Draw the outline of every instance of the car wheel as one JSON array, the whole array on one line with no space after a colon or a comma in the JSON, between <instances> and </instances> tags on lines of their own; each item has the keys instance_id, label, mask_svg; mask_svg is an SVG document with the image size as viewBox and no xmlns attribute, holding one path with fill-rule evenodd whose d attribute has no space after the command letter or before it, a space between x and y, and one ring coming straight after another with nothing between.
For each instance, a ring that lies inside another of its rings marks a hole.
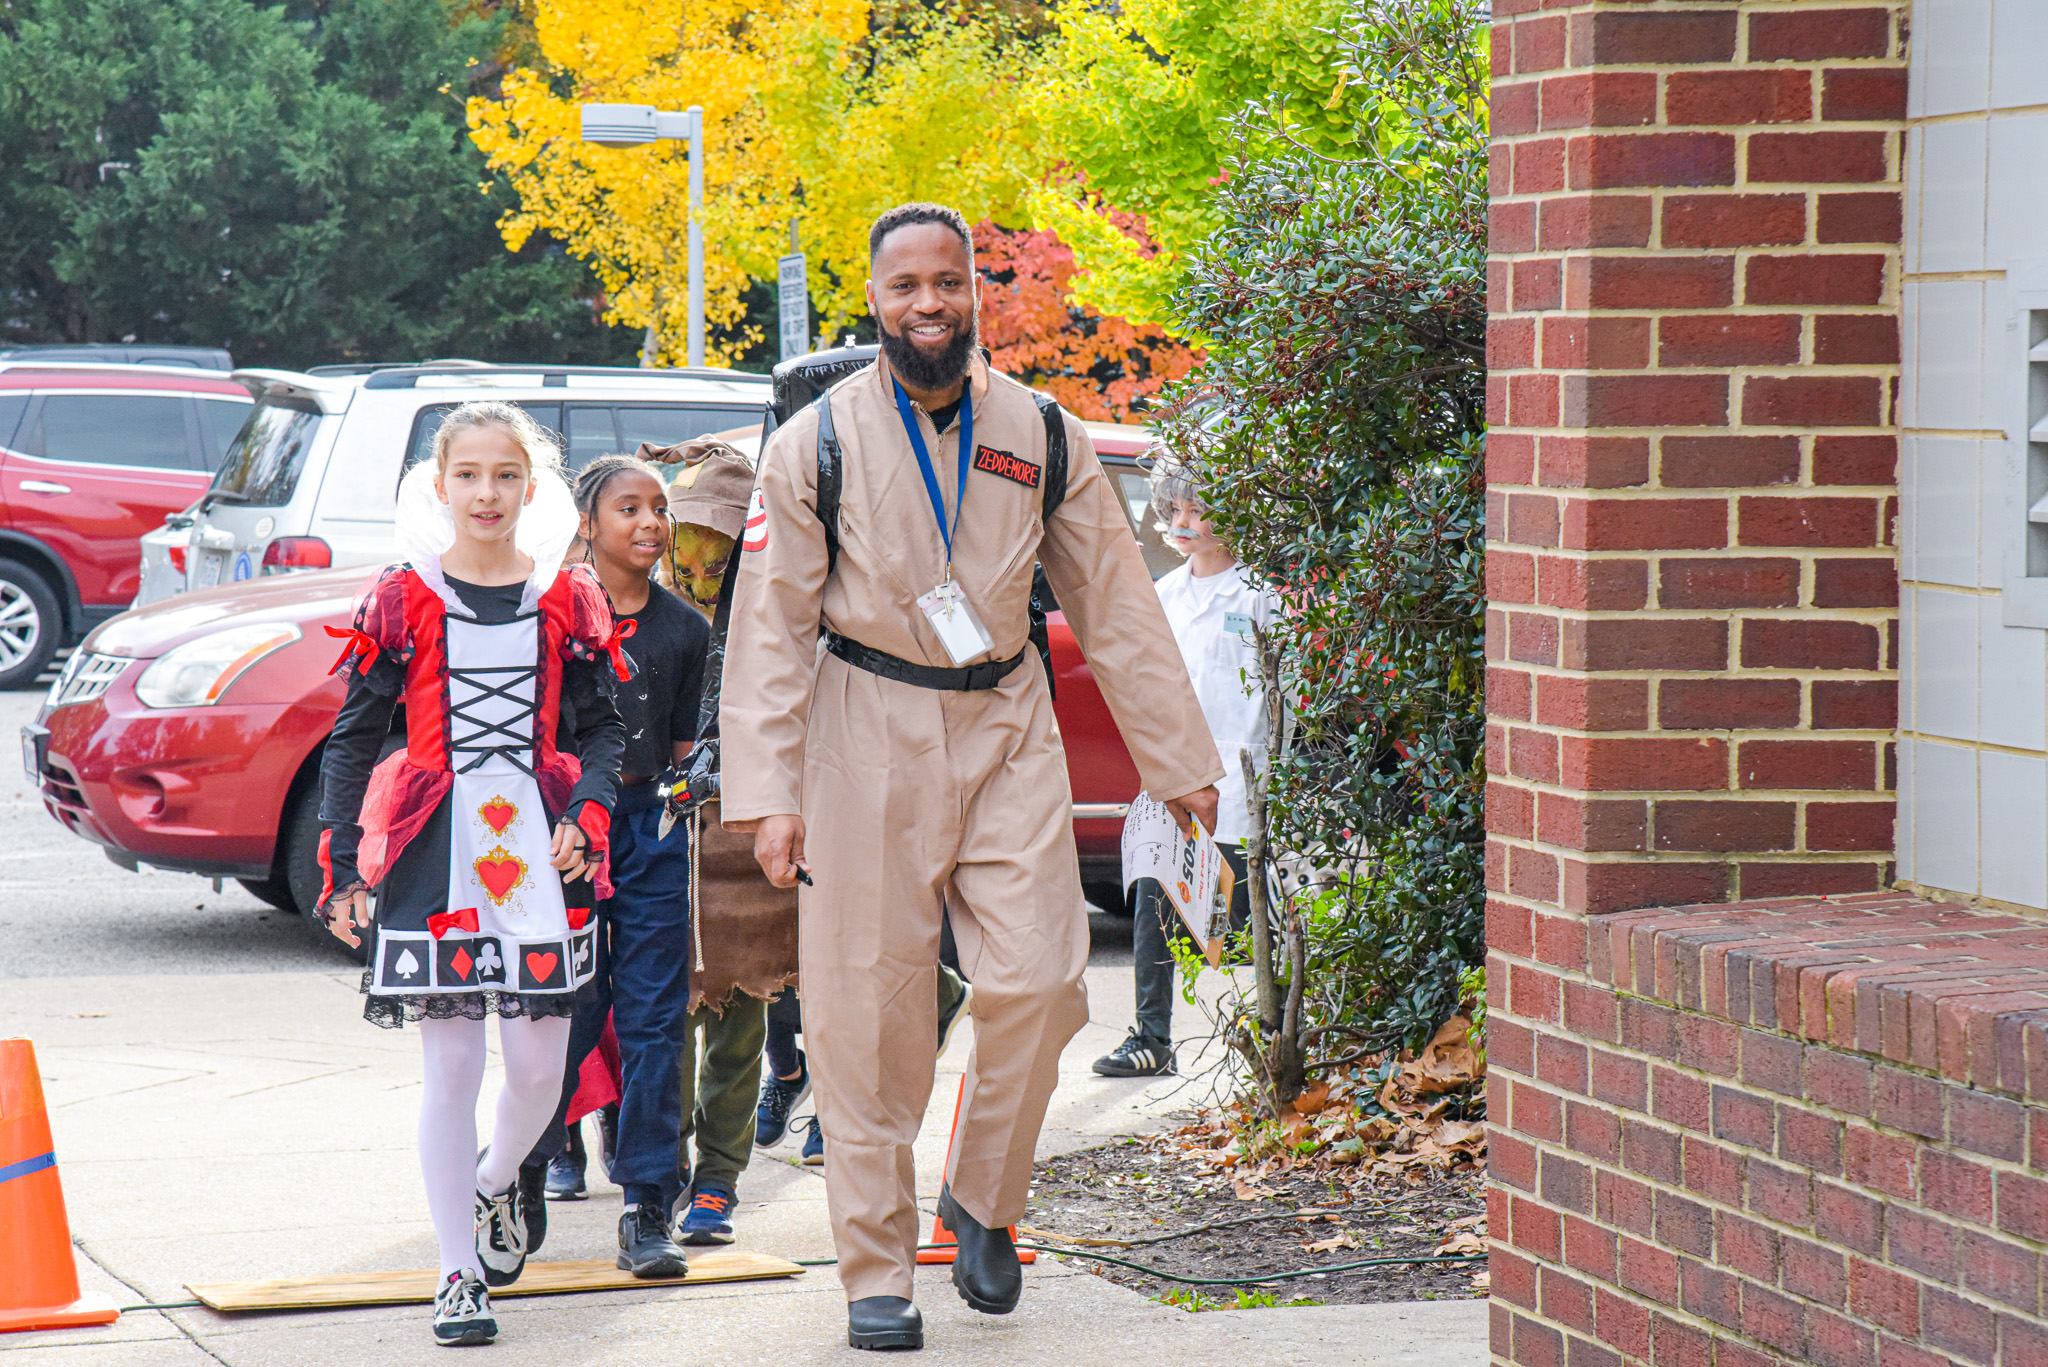
<instances>
[{"instance_id":1,"label":"car wheel","mask_svg":"<svg viewBox=\"0 0 2048 1367\"><path fill-rule=\"evenodd\" d=\"M236 878L239 885L265 903L281 911L296 912L297 906L287 880L274 878L263 880Z\"/></svg>"},{"instance_id":2,"label":"car wheel","mask_svg":"<svg viewBox=\"0 0 2048 1367\"><path fill-rule=\"evenodd\" d=\"M15 561L0 560L0 689L30 688L54 657L60 645L63 628L58 599L42 576Z\"/></svg>"},{"instance_id":3,"label":"car wheel","mask_svg":"<svg viewBox=\"0 0 2048 1367\"><path fill-rule=\"evenodd\" d=\"M306 784L297 796L281 832L278 869L275 879L289 885L292 902L308 919L324 940L359 964L367 961L367 939L363 946L351 947L331 933L315 916L324 882L324 875L318 861L319 842L323 827L318 818L321 785L317 780Z\"/></svg>"}]
</instances>

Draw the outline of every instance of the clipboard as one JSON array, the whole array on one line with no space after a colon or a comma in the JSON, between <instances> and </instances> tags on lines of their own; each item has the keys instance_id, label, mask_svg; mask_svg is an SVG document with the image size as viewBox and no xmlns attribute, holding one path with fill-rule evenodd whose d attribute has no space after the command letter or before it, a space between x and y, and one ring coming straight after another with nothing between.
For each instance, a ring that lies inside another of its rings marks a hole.
<instances>
[{"instance_id":1,"label":"clipboard","mask_svg":"<svg viewBox=\"0 0 2048 1367\"><path fill-rule=\"evenodd\" d=\"M1133 801L1125 821L1122 838L1123 883L1127 895L1138 880L1150 878L1159 883L1187 931L1211 967L1219 967L1230 930L1230 906L1236 877L1211 835L1195 821L1192 836L1183 835L1165 806L1141 792Z\"/></svg>"}]
</instances>

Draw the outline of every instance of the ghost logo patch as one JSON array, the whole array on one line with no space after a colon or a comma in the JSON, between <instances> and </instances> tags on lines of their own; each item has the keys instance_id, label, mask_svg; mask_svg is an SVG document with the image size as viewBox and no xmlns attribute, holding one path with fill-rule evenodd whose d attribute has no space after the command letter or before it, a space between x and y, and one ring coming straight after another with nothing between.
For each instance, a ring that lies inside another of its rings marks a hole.
<instances>
[{"instance_id":1,"label":"ghost logo patch","mask_svg":"<svg viewBox=\"0 0 2048 1367\"><path fill-rule=\"evenodd\" d=\"M1039 488L1041 467L1010 454L987 446L978 446L972 465L977 470L991 473L1033 489Z\"/></svg>"},{"instance_id":2,"label":"ghost logo patch","mask_svg":"<svg viewBox=\"0 0 2048 1367\"><path fill-rule=\"evenodd\" d=\"M758 486L753 489L744 524L742 546L744 551L755 552L765 549L768 543L768 522L763 491Z\"/></svg>"}]
</instances>

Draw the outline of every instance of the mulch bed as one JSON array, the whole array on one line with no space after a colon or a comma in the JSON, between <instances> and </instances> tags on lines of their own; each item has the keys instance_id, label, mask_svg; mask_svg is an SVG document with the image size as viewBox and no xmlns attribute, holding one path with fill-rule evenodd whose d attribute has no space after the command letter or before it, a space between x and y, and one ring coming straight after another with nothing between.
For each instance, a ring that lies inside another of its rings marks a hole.
<instances>
[{"instance_id":1,"label":"mulch bed","mask_svg":"<svg viewBox=\"0 0 2048 1367\"><path fill-rule=\"evenodd\" d=\"M1396 1171L1305 1166L1248 1176L1193 1159L1182 1137L1157 1134L1039 1163L1025 1223L1030 1229L1069 1240L1129 1241L1133 1246L1089 1242L1078 1247L1190 1277L1246 1277L1388 1257L1432 1255L1448 1243L1454 1252L1474 1248L1485 1235L1482 1171L1467 1163L1451 1171L1419 1164ZM1267 1282L1245 1288L1261 1305L1273 1302L1362 1303L1485 1296L1484 1261L1363 1268ZM1241 1301L1235 1287L1189 1287L1107 1264L1075 1259L1070 1264L1187 1308L1236 1307ZM1135 1242L1225 1222L1244 1222L1150 1243ZM1052 1242L1019 1229L1020 1242Z\"/></svg>"}]
</instances>

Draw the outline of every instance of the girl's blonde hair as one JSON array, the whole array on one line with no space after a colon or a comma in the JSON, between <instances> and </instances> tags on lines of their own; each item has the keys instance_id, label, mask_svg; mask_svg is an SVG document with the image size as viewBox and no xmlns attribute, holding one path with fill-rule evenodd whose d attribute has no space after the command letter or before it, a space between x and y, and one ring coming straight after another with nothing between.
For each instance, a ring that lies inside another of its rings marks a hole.
<instances>
[{"instance_id":1,"label":"girl's blonde hair","mask_svg":"<svg viewBox=\"0 0 2048 1367\"><path fill-rule=\"evenodd\" d=\"M531 476L545 469L559 476L563 473L563 454L552 436L524 409L513 403L492 400L466 402L456 407L445 416L433 439L432 458L438 471L445 473L448 447L455 436L472 428L496 427L505 430L525 456Z\"/></svg>"}]
</instances>

